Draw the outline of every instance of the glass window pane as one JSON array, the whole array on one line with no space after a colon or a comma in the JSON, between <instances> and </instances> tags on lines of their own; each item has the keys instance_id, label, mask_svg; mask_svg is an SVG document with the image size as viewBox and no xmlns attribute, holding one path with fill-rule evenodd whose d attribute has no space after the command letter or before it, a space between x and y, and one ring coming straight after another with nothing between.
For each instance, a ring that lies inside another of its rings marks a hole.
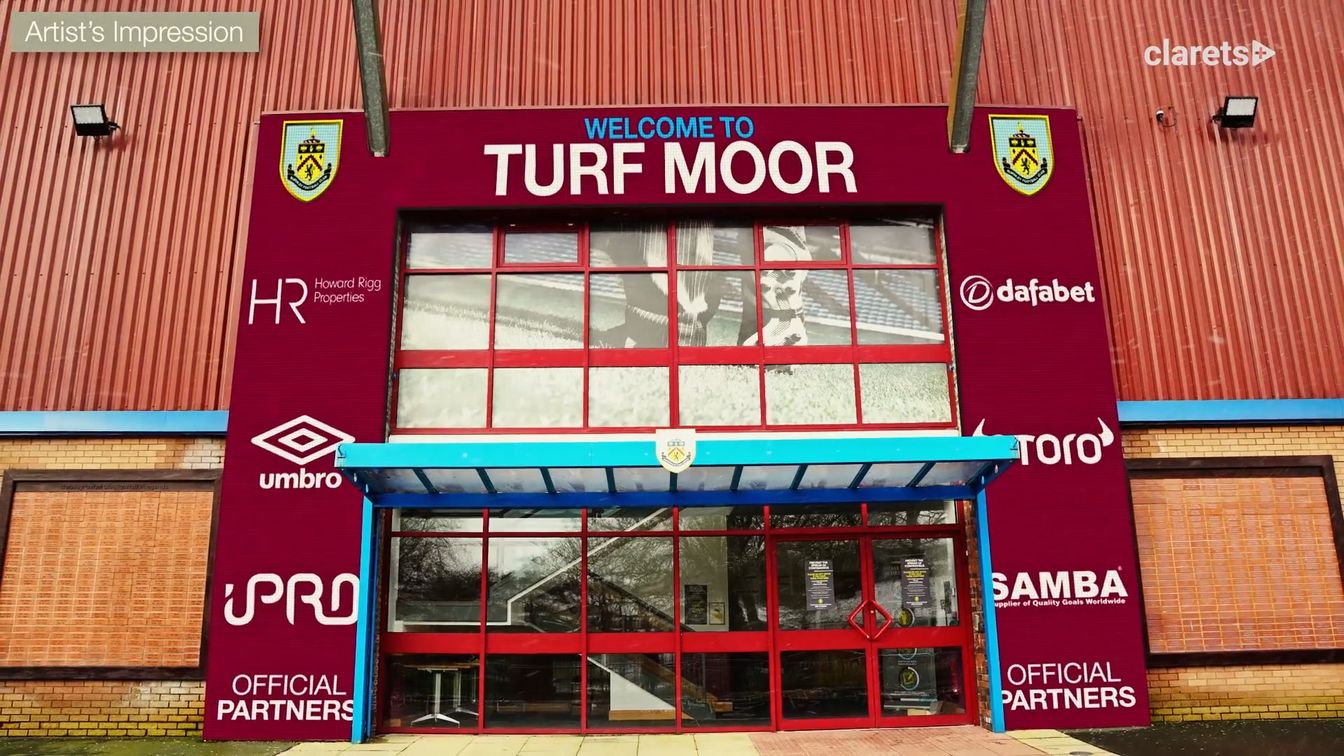
<instances>
[{"instance_id":1,"label":"glass window pane","mask_svg":"<svg viewBox=\"0 0 1344 756\"><path fill-rule=\"evenodd\" d=\"M760 424L760 397L759 368L752 365L681 365L679 369L679 417L681 426L727 426L748 425L755 426Z\"/></svg>"},{"instance_id":2,"label":"glass window pane","mask_svg":"<svg viewBox=\"0 0 1344 756\"><path fill-rule=\"evenodd\" d=\"M417 275L408 277L404 305L401 338L401 349L486 349L488 345L490 275Z\"/></svg>"},{"instance_id":3,"label":"glass window pane","mask_svg":"<svg viewBox=\"0 0 1344 756\"><path fill-rule=\"evenodd\" d=\"M917 487L940 486L953 485L958 486L967 484L970 478L982 469L983 463L974 461L964 461L960 462L941 462L935 465L925 477L919 482Z\"/></svg>"},{"instance_id":4,"label":"glass window pane","mask_svg":"<svg viewBox=\"0 0 1344 756\"><path fill-rule=\"evenodd\" d=\"M678 272L677 278L678 342L684 346L736 346L744 344L757 335L757 313L754 297L744 297L743 292L753 290L754 271L728 271L694 270Z\"/></svg>"},{"instance_id":5,"label":"glass window pane","mask_svg":"<svg viewBox=\"0 0 1344 756\"><path fill-rule=\"evenodd\" d=\"M677 475L677 491L698 491L702 490L719 491L725 491L730 490L734 474L736 468L732 466L710 466L698 467L694 466Z\"/></svg>"},{"instance_id":6,"label":"glass window pane","mask_svg":"<svg viewBox=\"0 0 1344 756\"><path fill-rule=\"evenodd\" d=\"M386 683L388 700L384 722L385 727L439 727L473 729L478 725L479 657L472 655L396 655L388 658Z\"/></svg>"},{"instance_id":7,"label":"glass window pane","mask_svg":"<svg viewBox=\"0 0 1344 756\"><path fill-rule=\"evenodd\" d=\"M777 584L779 612L779 630L848 629L848 616L864 599L859 541L852 540L776 541Z\"/></svg>"},{"instance_id":8,"label":"glass window pane","mask_svg":"<svg viewBox=\"0 0 1344 756\"><path fill-rule=\"evenodd\" d=\"M782 715L788 719L807 719L857 717L869 716L866 657L864 650L838 650L834 651L785 651L780 653Z\"/></svg>"},{"instance_id":9,"label":"glass window pane","mask_svg":"<svg viewBox=\"0 0 1344 756\"><path fill-rule=\"evenodd\" d=\"M753 266L755 260L753 227L749 225L719 225L706 221L684 221L677 224L675 229L678 266Z\"/></svg>"},{"instance_id":10,"label":"glass window pane","mask_svg":"<svg viewBox=\"0 0 1344 756\"><path fill-rule=\"evenodd\" d=\"M777 490L789 488L799 469L799 465L744 465L738 481L738 491L763 490Z\"/></svg>"},{"instance_id":11,"label":"glass window pane","mask_svg":"<svg viewBox=\"0 0 1344 756\"><path fill-rule=\"evenodd\" d=\"M836 262L841 260L841 248L840 229L835 226L765 226L762 231L764 252L763 257L765 262L786 261Z\"/></svg>"},{"instance_id":12,"label":"glass window pane","mask_svg":"<svg viewBox=\"0 0 1344 756\"><path fill-rule=\"evenodd\" d=\"M814 488L821 488L840 489L847 488L853 481L862 468L860 464L814 464L808 466L799 484L799 489Z\"/></svg>"},{"instance_id":13,"label":"glass window pane","mask_svg":"<svg viewBox=\"0 0 1344 756\"><path fill-rule=\"evenodd\" d=\"M666 492L671 489L671 474L660 467L644 467L640 468L613 468L613 476L616 492L622 492L649 491Z\"/></svg>"},{"instance_id":14,"label":"glass window pane","mask_svg":"<svg viewBox=\"0 0 1344 756\"><path fill-rule=\"evenodd\" d=\"M480 510L392 510L392 531L397 532L482 532L482 514Z\"/></svg>"},{"instance_id":15,"label":"glass window pane","mask_svg":"<svg viewBox=\"0 0 1344 756\"><path fill-rule=\"evenodd\" d=\"M482 542L480 538L396 537L392 539L391 573L397 577L390 589L390 604L393 608L389 620L389 630L395 632L478 632L480 625L480 582Z\"/></svg>"},{"instance_id":16,"label":"glass window pane","mask_svg":"<svg viewBox=\"0 0 1344 756\"><path fill-rule=\"evenodd\" d=\"M802 424L852 424L856 422L853 367L848 364L809 364L805 365L773 365L768 367L765 374L766 386L766 420L769 425Z\"/></svg>"},{"instance_id":17,"label":"glass window pane","mask_svg":"<svg viewBox=\"0 0 1344 756\"><path fill-rule=\"evenodd\" d=\"M670 530L672 525L672 508L651 508L609 507L588 509L589 529L595 531Z\"/></svg>"},{"instance_id":18,"label":"glass window pane","mask_svg":"<svg viewBox=\"0 0 1344 756\"><path fill-rule=\"evenodd\" d=\"M850 238L854 263L867 264L931 264L936 262L935 227L933 222L884 220L871 222L850 224Z\"/></svg>"},{"instance_id":19,"label":"glass window pane","mask_svg":"<svg viewBox=\"0 0 1344 756\"><path fill-rule=\"evenodd\" d=\"M590 345L595 348L666 348L668 341L668 275L663 272L646 273L594 274L590 278Z\"/></svg>"},{"instance_id":20,"label":"glass window pane","mask_svg":"<svg viewBox=\"0 0 1344 756\"><path fill-rule=\"evenodd\" d=\"M671 631L675 629L672 576L672 538L619 536L589 539L588 568L588 630L595 632Z\"/></svg>"},{"instance_id":21,"label":"glass window pane","mask_svg":"<svg viewBox=\"0 0 1344 756\"><path fill-rule=\"evenodd\" d=\"M581 544L579 538L493 538L488 541L489 561L487 612L488 632L562 633L579 631L581 592L580 584Z\"/></svg>"},{"instance_id":22,"label":"glass window pane","mask_svg":"<svg viewBox=\"0 0 1344 756\"><path fill-rule=\"evenodd\" d=\"M765 541L763 536L696 536L681 538L679 551L681 588L680 594L683 629L707 632L768 630L767 594L765 579Z\"/></svg>"},{"instance_id":23,"label":"glass window pane","mask_svg":"<svg viewBox=\"0 0 1344 756\"><path fill-rule=\"evenodd\" d=\"M924 539L873 539L874 597L892 616L896 627L954 626L959 624L959 611L956 582L954 541L949 538Z\"/></svg>"},{"instance_id":24,"label":"glass window pane","mask_svg":"<svg viewBox=\"0 0 1344 756\"><path fill-rule=\"evenodd\" d=\"M435 489L442 493L487 493L483 483L474 469L465 470L453 469L428 469L422 470Z\"/></svg>"},{"instance_id":25,"label":"glass window pane","mask_svg":"<svg viewBox=\"0 0 1344 756\"><path fill-rule=\"evenodd\" d=\"M588 726L594 728L656 727L671 729L676 724L675 685L675 658L673 653L646 653L642 654L589 654L588 659Z\"/></svg>"},{"instance_id":26,"label":"glass window pane","mask_svg":"<svg viewBox=\"0 0 1344 756\"><path fill-rule=\"evenodd\" d=\"M561 264L578 262L578 234L571 232L509 232L505 234L504 249L504 263L509 264Z\"/></svg>"},{"instance_id":27,"label":"glass window pane","mask_svg":"<svg viewBox=\"0 0 1344 756\"><path fill-rule=\"evenodd\" d=\"M760 530L764 528L764 509L759 506L745 506L741 507L686 507L680 509L678 526L682 531L737 530Z\"/></svg>"},{"instance_id":28,"label":"glass window pane","mask_svg":"<svg viewBox=\"0 0 1344 756\"><path fill-rule=\"evenodd\" d=\"M596 427L667 427L670 409L669 368L660 367L628 367L624 368L594 368L589 370L589 425Z\"/></svg>"},{"instance_id":29,"label":"glass window pane","mask_svg":"<svg viewBox=\"0 0 1344 756\"><path fill-rule=\"evenodd\" d=\"M943 343L945 339L938 280L939 272L935 270L887 270L859 269L854 271L856 330L860 344L916 344Z\"/></svg>"},{"instance_id":30,"label":"glass window pane","mask_svg":"<svg viewBox=\"0 0 1344 756\"><path fill-rule=\"evenodd\" d=\"M558 492L609 492L609 488L605 468L549 468L549 473L553 484Z\"/></svg>"},{"instance_id":31,"label":"glass window pane","mask_svg":"<svg viewBox=\"0 0 1344 756\"><path fill-rule=\"evenodd\" d=\"M493 229L487 225L451 225L439 227L428 227L411 231L407 263L408 269L472 268L488 269L492 267L493 255Z\"/></svg>"},{"instance_id":32,"label":"glass window pane","mask_svg":"<svg viewBox=\"0 0 1344 756\"><path fill-rule=\"evenodd\" d=\"M503 493L542 493L547 492L544 480L538 468L490 468L484 471L495 491Z\"/></svg>"},{"instance_id":33,"label":"glass window pane","mask_svg":"<svg viewBox=\"0 0 1344 756\"><path fill-rule=\"evenodd\" d=\"M939 363L909 364L860 364L859 369L864 423L939 423L951 421L948 369L946 365Z\"/></svg>"},{"instance_id":34,"label":"glass window pane","mask_svg":"<svg viewBox=\"0 0 1344 756\"><path fill-rule=\"evenodd\" d=\"M682 725L694 727L733 727L771 724L768 655L764 653L715 653L711 654L684 654L682 658Z\"/></svg>"},{"instance_id":35,"label":"glass window pane","mask_svg":"<svg viewBox=\"0 0 1344 756\"><path fill-rule=\"evenodd\" d=\"M485 685L487 713L485 728L514 728L579 729L581 718L581 688L580 657L576 654L500 655L487 655Z\"/></svg>"},{"instance_id":36,"label":"glass window pane","mask_svg":"<svg viewBox=\"0 0 1344 756\"><path fill-rule=\"evenodd\" d=\"M582 509L526 509L510 508L491 510L489 514L489 529L491 533L578 532L581 528Z\"/></svg>"},{"instance_id":37,"label":"glass window pane","mask_svg":"<svg viewBox=\"0 0 1344 756\"><path fill-rule=\"evenodd\" d=\"M590 254L589 259L591 267L644 267L667 268L667 231L663 224L614 223L590 226L589 235Z\"/></svg>"},{"instance_id":38,"label":"glass window pane","mask_svg":"<svg viewBox=\"0 0 1344 756\"><path fill-rule=\"evenodd\" d=\"M882 716L937 715L961 714L965 712L965 677L959 648L879 649L879 661L882 703Z\"/></svg>"},{"instance_id":39,"label":"glass window pane","mask_svg":"<svg viewBox=\"0 0 1344 756\"><path fill-rule=\"evenodd\" d=\"M397 426L403 428L477 428L485 426L487 369L402 369L398 371L397 400Z\"/></svg>"},{"instance_id":40,"label":"glass window pane","mask_svg":"<svg viewBox=\"0 0 1344 756\"><path fill-rule=\"evenodd\" d=\"M761 317L763 323L761 338L766 346L848 345L852 343L848 275L845 270L763 270L760 277Z\"/></svg>"},{"instance_id":41,"label":"glass window pane","mask_svg":"<svg viewBox=\"0 0 1344 756\"><path fill-rule=\"evenodd\" d=\"M906 487L924 467L923 463L881 463L872 465L860 483L860 488L888 487Z\"/></svg>"},{"instance_id":42,"label":"glass window pane","mask_svg":"<svg viewBox=\"0 0 1344 756\"><path fill-rule=\"evenodd\" d=\"M495 372L492 412L494 427L576 427L582 425L583 368L499 368Z\"/></svg>"},{"instance_id":43,"label":"glass window pane","mask_svg":"<svg viewBox=\"0 0 1344 756\"><path fill-rule=\"evenodd\" d=\"M949 524L956 521L956 503L951 501L927 501L921 502L868 504L868 521L871 526L919 526L939 524Z\"/></svg>"},{"instance_id":44,"label":"glass window pane","mask_svg":"<svg viewBox=\"0 0 1344 756\"><path fill-rule=\"evenodd\" d=\"M771 506L770 521L772 527L805 527L812 528L835 527L856 527L862 524L861 509L858 504L840 505L795 506L785 505Z\"/></svg>"},{"instance_id":45,"label":"glass window pane","mask_svg":"<svg viewBox=\"0 0 1344 756\"><path fill-rule=\"evenodd\" d=\"M501 349L538 349L581 348L583 344L583 276L574 274L515 274L498 276L495 321L495 346Z\"/></svg>"}]
</instances>

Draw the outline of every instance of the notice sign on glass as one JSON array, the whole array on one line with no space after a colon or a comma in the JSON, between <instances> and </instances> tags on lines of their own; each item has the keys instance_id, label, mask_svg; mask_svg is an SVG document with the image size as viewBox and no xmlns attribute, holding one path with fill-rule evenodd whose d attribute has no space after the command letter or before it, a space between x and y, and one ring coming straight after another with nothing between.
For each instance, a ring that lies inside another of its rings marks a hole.
<instances>
[{"instance_id":1,"label":"notice sign on glass","mask_svg":"<svg viewBox=\"0 0 1344 756\"><path fill-rule=\"evenodd\" d=\"M825 610L833 608L835 604L834 579L833 564L831 560L810 560L808 564L806 590L807 605L810 610Z\"/></svg>"},{"instance_id":2,"label":"notice sign on glass","mask_svg":"<svg viewBox=\"0 0 1344 756\"><path fill-rule=\"evenodd\" d=\"M684 613L683 622L692 625L703 625L708 624L707 584L687 584L683 586L684 592Z\"/></svg>"},{"instance_id":3,"label":"notice sign on glass","mask_svg":"<svg viewBox=\"0 0 1344 756\"><path fill-rule=\"evenodd\" d=\"M903 559L902 563L903 587L903 597L905 606L913 610L925 609L930 607L930 597L928 579L928 568L924 557L913 557Z\"/></svg>"}]
</instances>

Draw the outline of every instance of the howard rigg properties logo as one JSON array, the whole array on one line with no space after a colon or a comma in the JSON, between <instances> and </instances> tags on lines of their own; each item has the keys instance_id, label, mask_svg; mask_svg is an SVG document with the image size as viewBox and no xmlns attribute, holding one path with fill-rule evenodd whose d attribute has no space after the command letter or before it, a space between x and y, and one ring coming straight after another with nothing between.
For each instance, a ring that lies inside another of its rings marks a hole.
<instances>
[{"instance_id":1,"label":"howard rigg properties logo","mask_svg":"<svg viewBox=\"0 0 1344 756\"><path fill-rule=\"evenodd\" d=\"M341 475L335 471L311 473L303 466L334 452L341 443L354 442L354 437L308 415L302 415L251 438L253 444L299 466L299 470L290 472L264 472L259 474L259 486L263 489L337 489L342 483Z\"/></svg>"},{"instance_id":2,"label":"howard rigg properties logo","mask_svg":"<svg viewBox=\"0 0 1344 756\"><path fill-rule=\"evenodd\" d=\"M1045 283L1035 277L1024 283L1015 283L1011 277L997 286L984 276L972 275L964 279L959 288L960 298L964 305L973 311L985 311L996 302L1027 304L1032 307L1048 304L1073 302L1078 303L1096 303L1095 288L1092 282L1075 285L1062 284L1057 277Z\"/></svg>"}]
</instances>

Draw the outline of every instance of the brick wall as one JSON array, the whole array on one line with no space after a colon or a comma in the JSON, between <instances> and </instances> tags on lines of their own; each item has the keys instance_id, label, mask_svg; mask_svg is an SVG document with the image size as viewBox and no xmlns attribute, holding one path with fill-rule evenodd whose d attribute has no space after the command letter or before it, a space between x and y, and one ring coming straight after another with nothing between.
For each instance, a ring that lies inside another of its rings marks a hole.
<instances>
[{"instance_id":1,"label":"brick wall","mask_svg":"<svg viewBox=\"0 0 1344 756\"><path fill-rule=\"evenodd\" d=\"M1262 719L1344 717L1344 663L1323 664L1274 664L1156 668L1148 672L1153 721L1172 721L1214 719ZM1280 427L1230 427L1126 430L1122 435L1125 459L1199 457L1228 457L1330 455L1334 460L1336 479L1344 483L1344 426L1288 426ZM1149 578L1145 575L1145 599Z\"/></svg>"},{"instance_id":2,"label":"brick wall","mask_svg":"<svg viewBox=\"0 0 1344 756\"><path fill-rule=\"evenodd\" d=\"M1271 665L1191 667L1149 670L1148 678L1153 721L1179 721L1237 719L1290 719L1344 717L1344 664L1313 664L1309 665Z\"/></svg>"},{"instance_id":3,"label":"brick wall","mask_svg":"<svg viewBox=\"0 0 1344 756\"><path fill-rule=\"evenodd\" d=\"M204 683L199 681L0 681L0 736L199 736L203 719Z\"/></svg>"},{"instance_id":4,"label":"brick wall","mask_svg":"<svg viewBox=\"0 0 1344 756\"><path fill-rule=\"evenodd\" d=\"M199 735L203 717L204 683L199 681L45 680L0 680L0 736L65 735ZM223 439L162 438L22 439L0 439L0 480L8 469L123 470L219 469L223 464ZM199 647L198 628L195 648Z\"/></svg>"}]
</instances>

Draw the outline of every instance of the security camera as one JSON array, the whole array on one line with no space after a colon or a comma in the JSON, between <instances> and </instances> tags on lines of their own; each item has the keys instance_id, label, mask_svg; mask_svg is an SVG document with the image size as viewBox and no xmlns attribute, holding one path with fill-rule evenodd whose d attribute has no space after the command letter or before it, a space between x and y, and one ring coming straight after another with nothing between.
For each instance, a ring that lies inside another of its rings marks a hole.
<instances>
[{"instance_id":1,"label":"security camera","mask_svg":"<svg viewBox=\"0 0 1344 756\"><path fill-rule=\"evenodd\" d=\"M1158 124L1164 127L1173 127L1176 123L1176 112L1173 106L1166 106L1155 111L1155 119Z\"/></svg>"}]
</instances>

